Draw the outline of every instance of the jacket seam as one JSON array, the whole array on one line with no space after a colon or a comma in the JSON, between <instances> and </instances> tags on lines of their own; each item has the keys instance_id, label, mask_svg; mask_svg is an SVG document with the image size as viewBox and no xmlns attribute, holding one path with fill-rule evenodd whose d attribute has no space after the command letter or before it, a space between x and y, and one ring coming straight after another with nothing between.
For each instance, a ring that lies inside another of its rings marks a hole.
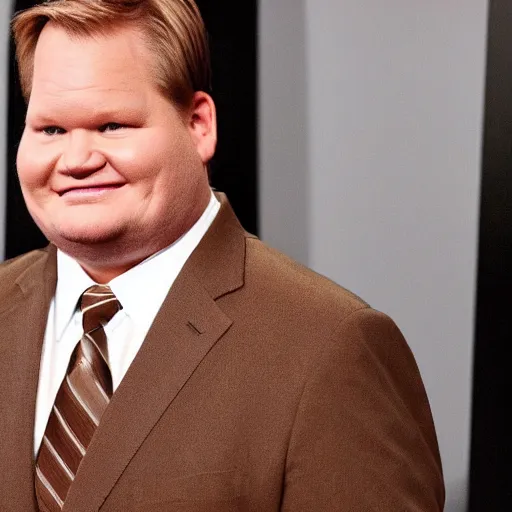
<instances>
[{"instance_id":1,"label":"jacket seam","mask_svg":"<svg viewBox=\"0 0 512 512\"><path fill-rule=\"evenodd\" d=\"M288 439L286 454L284 463L283 478L283 484L285 484L290 448L297 420L307 385L315 368L317 367L317 359L308 369L307 374L304 380L296 408ZM335 324L326 339L330 341L333 339L335 334L341 327L345 323L356 314L362 311L372 309L369 305L363 304L346 315Z\"/></svg>"}]
</instances>

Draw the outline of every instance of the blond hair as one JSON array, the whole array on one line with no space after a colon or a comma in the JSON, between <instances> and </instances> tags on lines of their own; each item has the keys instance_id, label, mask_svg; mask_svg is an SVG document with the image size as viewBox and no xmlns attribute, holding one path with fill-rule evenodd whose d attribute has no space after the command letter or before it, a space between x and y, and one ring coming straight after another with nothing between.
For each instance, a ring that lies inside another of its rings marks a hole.
<instances>
[{"instance_id":1,"label":"blond hair","mask_svg":"<svg viewBox=\"0 0 512 512\"><path fill-rule=\"evenodd\" d=\"M47 0L43 4L32 7L16 14L12 22L12 26L22 92L26 102L30 97L34 64L34 55L38 39L46 23L51 22L63 28L72 36L83 37L106 34L114 27L131 25L140 30L151 54L154 56L156 84L163 93L179 107L188 107L195 91L208 91L210 87L210 58L205 27L198 8L193 0Z\"/></svg>"}]
</instances>

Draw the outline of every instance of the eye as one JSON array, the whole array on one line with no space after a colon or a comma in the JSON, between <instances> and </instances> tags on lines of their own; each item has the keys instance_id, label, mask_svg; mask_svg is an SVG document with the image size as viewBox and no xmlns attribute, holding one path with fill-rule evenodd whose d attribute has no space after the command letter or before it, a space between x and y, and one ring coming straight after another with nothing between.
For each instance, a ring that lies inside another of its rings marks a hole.
<instances>
[{"instance_id":1,"label":"eye","mask_svg":"<svg viewBox=\"0 0 512 512\"><path fill-rule=\"evenodd\" d=\"M112 122L110 123L108 123L100 127L100 131L104 132L111 131L116 131L124 127L125 126L118 123Z\"/></svg>"},{"instance_id":2,"label":"eye","mask_svg":"<svg viewBox=\"0 0 512 512\"><path fill-rule=\"evenodd\" d=\"M65 133L65 130L56 126L47 126L49 127L44 127L41 131L45 134L49 136L54 136L56 135Z\"/></svg>"}]
</instances>

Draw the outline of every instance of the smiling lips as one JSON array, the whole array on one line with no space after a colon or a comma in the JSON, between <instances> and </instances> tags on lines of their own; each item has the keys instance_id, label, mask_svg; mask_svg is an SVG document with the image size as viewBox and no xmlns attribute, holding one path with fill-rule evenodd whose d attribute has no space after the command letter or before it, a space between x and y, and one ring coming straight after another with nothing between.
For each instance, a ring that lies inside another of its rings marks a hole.
<instances>
[{"instance_id":1,"label":"smiling lips","mask_svg":"<svg viewBox=\"0 0 512 512\"><path fill-rule=\"evenodd\" d=\"M72 197L76 198L83 197L94 197L99 196L103 194L120 188L125 184L123 183L114 183L110 184L106 184L88 185L80 187L71 187L57 191L60 197Z\"/></svg>"}]
</instances>

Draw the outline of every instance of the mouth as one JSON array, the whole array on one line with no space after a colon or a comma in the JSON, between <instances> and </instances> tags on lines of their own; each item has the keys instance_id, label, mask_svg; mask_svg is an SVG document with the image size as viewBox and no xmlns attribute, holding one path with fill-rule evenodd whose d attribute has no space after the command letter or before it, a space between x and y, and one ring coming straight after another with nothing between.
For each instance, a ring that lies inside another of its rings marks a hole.
<instances>
[{"instance_id":1,"label":"mouth","mask_svg":"<svg viewBox=\"0 0 512 512\"><path fill-rule=\"evenodd\" d=\"M85 196L96 196L104 194L111 191L116 190L124 186L124 183L107 183L101 184L79 186L75 186L62 189L56 191L60 197Z\"/></svg>"}]
</instances>

